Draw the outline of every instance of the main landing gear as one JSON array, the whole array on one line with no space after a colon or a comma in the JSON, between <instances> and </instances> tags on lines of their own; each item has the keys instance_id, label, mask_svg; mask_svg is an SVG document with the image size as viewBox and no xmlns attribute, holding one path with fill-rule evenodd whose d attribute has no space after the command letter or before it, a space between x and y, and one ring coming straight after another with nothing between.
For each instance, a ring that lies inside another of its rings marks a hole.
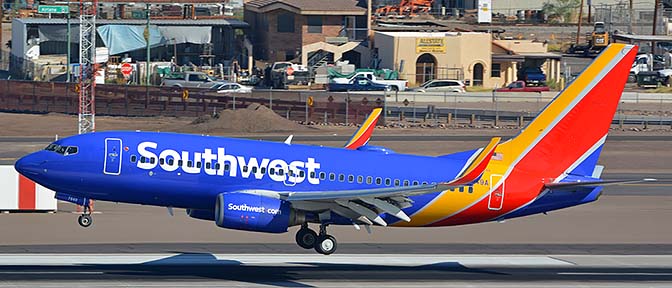
<instances>
[{"instance_id":1,"label":"main landing gear","mask_svg":"<svg viewBox=\"0 0 672 288\"><path fill-rule=\"evenodd\" d=\"M92 225L93 221L92 217L91 216L91 210L89 206L84 206L83 213L78 218L78 224L83 227L89 227Z\"/></svg>"},{"instance_id":2,"label":"main landing gear","mask_svg":"<svg viewBox=\"0 0 672 288\"><path fill-rule=\"evenodd\" d=\"M320 226L319 235L314 231L310 229L306 223L304 223L301 228L297 231L296 236L296 241L299 246L305 249L314 249L319 253L324 255L328 255L334 253L337 247L337 243L336 239L332 236L327 234L326 230L327 224L321 224Z\"/></svg>"}]
</instances>

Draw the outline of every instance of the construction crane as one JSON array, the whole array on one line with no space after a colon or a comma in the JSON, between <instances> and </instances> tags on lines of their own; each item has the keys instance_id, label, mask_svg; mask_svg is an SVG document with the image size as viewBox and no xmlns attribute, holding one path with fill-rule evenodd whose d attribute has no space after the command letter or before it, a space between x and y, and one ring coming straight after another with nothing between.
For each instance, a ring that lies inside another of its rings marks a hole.
<instances>
[{"instance_id":1,"label":"construction crane","mask_svg":"<svg viewBox=\"0 0 672 288\"><path fill-rule=\"evenodd\" d=\"M79 80L77 87L79 94L79 106L78 129L79 134L93 132L95 129L95 74L97 71L95 60L95 52L96 26L95 22L98 6L98 1L94 0L90 1L80 0L79 6L80 10L80 37Z\"/></svg>"},{"instance_id":2,"label":"construction crane","mask_svg":"<svg viewBox=\"0 0 672 288\"><path fill-rule=\"evenodd\" d=\"M414 17L420 14L427 14L431 9L434 0L403 0L397 5L388 5L380 7L376 9L376 16L379 17L395 16L410 17Z\"/></svg>"}]
</instances>

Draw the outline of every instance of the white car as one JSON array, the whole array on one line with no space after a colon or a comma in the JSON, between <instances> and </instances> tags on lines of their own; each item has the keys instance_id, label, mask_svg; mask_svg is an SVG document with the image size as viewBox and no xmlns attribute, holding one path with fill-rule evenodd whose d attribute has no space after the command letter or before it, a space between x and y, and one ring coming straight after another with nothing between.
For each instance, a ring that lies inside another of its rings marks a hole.
<instances>
[{"instance_id":1,"label":"white car","mask_svg":"<svg viewBox=\"0 0 672 288\"><path fill-rule=\"evenodd\" d=\"M216 90L218 94L219 93L251 93L253 88L248 86L246 86L236 83L220 83L222 84L217 84L209 89Z\"/></svg>"},{"instance_id":2,"label":"white car","mask_svg":"<svg viewBox=\"0 0 672 288\"><path fill-rule=\"evenodd\" d=\"M436 79L434 80L430 80L426 82L417 88L409 89L410 91L419 92L429 92L427 93L436 92L449 92L466 93L465 86L461 81L457 80L440 80Z\"/></svg>"}]
</instances>

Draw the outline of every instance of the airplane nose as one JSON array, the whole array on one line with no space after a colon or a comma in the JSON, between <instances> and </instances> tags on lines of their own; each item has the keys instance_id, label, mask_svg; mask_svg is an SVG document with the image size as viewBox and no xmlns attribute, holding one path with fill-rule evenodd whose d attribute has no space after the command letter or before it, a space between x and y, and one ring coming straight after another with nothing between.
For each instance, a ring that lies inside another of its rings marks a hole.
<instances>
[{"instance_id":1,"label":"airplane nose","mask_svg":"<svg viewBox=\"0 0 672 288\"><path fill-rule=\"evenodd\" d=\"M38 160L36 157L35 153L24 156L16 161L14 166L17 171L21 174L25 176L33 175L37 175L40 173L40 169Z\"/></svg>"}]
</instances>

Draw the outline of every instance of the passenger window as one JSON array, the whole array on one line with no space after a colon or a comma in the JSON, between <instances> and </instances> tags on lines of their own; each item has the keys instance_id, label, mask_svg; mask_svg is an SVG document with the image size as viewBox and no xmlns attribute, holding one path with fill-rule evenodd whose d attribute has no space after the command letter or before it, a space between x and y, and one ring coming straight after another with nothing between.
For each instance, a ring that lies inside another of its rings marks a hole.
<instances>
[{"instance_id":1,"label":"passenger window","mask_svg":"<svg viewBox=\"0 0 672 288\"><path fill-rule=\"evenodd\" d=\"M284 176L284 170L283 169L279 169L278 171L278 175L282 176L283 174Z\"/></svg>"},{"instance_id":2,"label":"passenger window","mask_svg":"<svg viewBox=\"0 0 672 288\"><path fill-rule=\"evenodd\" d=\"M345 180L345 175L343 174L339 174L339 181L342 182Z\"/></svg>"},{"instance_id":3,"label":"passenger window","mask_svg":"<svg viewBox=\"0 0 672 288\"><path fill-rule=\"evenodd\" d=\"M169 165L173 165L174 163L174 159L172 158L170 159L168 159L167 162Z\"/></svg>"},{"instance_id":4,"label":"passenger window","mask_svg":"<svg viewBox=\"0 0 672 288\"><path fill-rule=\"evenodd\" d=\"M227 171L231 170L230 169L230 164L225 164L224 166L224 170Z\"/></svg>"},{"instance_id":5,"label":"passenger window","mask_svg":"<svg viewBox=\"0 0 672 288\"><path fill-rule=\"evenodd\" d=\"M381 185L382 183L382 179L381 177L377 177L376 179L376 183L377 185Z\"/></svg>"},{"instance_id":6,"label":"passenger window","mask_svg":"<svg viewBox=\"0 0 672 288\"><path fill-rule=\"evenodd\" d=\"M425 181L422 182L423 185L427 185L429 183Z\"/></svg>"},{"instance_id":7,"label":"passenger window","mask_svg":"<svg viewBox=\"0 0 672 288\"><path fill-rule=\"evenodd\" d=\"M473 186L469 186L468 189L468 193L473 193Z\"/></svg>"},{"instance_id":8,"label":"passenger window","mask_svg":"<svg viewBox=\"0 0 672 288\"><path fill-rule=\"evenodd\" d=\"M293 170L289 170L288 173L289 176L294 176Z\"/></svg>"},{"instance_id":9,"label":"passenger window","mask_svg":"<svg viewBox=\"0 0 672 288\"><path fill-rule=\"evenodd\" d=\"M361 176L357 176L357 183L361 184L362 182L363 184L363 176L359 175Z\"/></svg>"},{"instance_id":10,"label":"passenger window","mask_svg":"<svg viewBox=\"0 0 672 288\"><path fill-rule=\"evenodd\" d=\"M336 178L335 173L330 173L329 176L329 180L334 181Z\"/></svg>"},{"instance_id":11,"label":"passenger window","mask_svg":"<svg viewBox=\"0 0 672 288\"><path fill-rule=\"evenodd\" d=\"M404 180L403 182L403 186L409 186L410 184L409 180Z\"/></svg>"},{"instance_id":12,"label":"passenger window","mask_svg":"<svg viewBox=\"0 0 672 288\"><path fill-rule=\"evenodd\" d=\"M464 187L462 186L463 187L459 187L459 192L464 192Z\"/></svg>"},{"instance_id":13,"label":"passenger window","mask_svg":"<svg viewBox=\"0 0 672 288\"><path fill-rule=\"evenodd\" d=\"M249 171L248 170L248 166L243 166L243 167L242 171L245 172Z\"/></svg>"},{"instance_id":14,"label":"passenger window","mask_svg":"<svg viewBox=\"0 0 672 288\"><path fill-rule=\"evenodd\" d=\"M371 176L367 176L366 181L367 184L372 184L373 180L373 177Z\"/></svg>"},{"instance_id":15,"label":"passenger window","mask_svg":"<svg viewBox=\"0 0 672 288\"><path fill-rule=\"evenodd\" d=\"M270 168L269 170L269 174L274 175L275 173L275 168Z\"/></svg>"},{"instance_id":16,"label":"passenger window","mask_svg":"<svg viewBox=\"0 0 672 288\"><path fill-rule=\"evenodd\" d=\"M350 174L348 177L348 182L353 183L354 181L354 175Z\"/></svg>"},{"instance_id":17,"label":"passenger window","mask_svg":"<svg viewBox=\"0 0 672 288\"><path fill-rule=\"evenodd\" d=\"M221 164L220 163L216 163L215 165L215 169L218 170L220 170L221 166Z\"/></svg>"},{"instance_id":18,"label":"passenger window","mask_svg":"<svg viewBox=\"0 0 672 288\"><path fill-rule=\"evenodd\" d=\"M210 162L206 162L205 167L206 169L210 169L211 167L211 163Z\"/></svg>"},{"instance_id":19,"label":"passenger window","mask_svg":"<svg viewBox=\"0 0 672 288\"><path fill-rule=\"evenodd\" d=\"M202 162L196 162L196 168L201 168L202 166Z\"/></svg>"},{"instance_id":20,"label":"passenger window","mask_svg":"<svg viewBox=\"0 0 672 288\"><path fill-rule=\"evenodd\" d=\"M193 167L193 162L190 160L188 160L187 163L187 167Z\"/></svg>"},{"instance_id":21,"label":"passenger window","mask_svg":"<svg viewBox=\"0 0 672 288\"><path fill-rule=\"evenodd\" d=\"M255 166L256 167L252 167L252 173L256 174L258 170L259 169Z\"/></svg>"},{"instance_id":22,"label":"passenger window","mask_svg":"<svg viewBox=\"0 0 672 288\"><path fill-rule=\"evenodd\" d=\"M399 179L395 179L394 182L394 186L400 186L400 180Z\"/></svg>"},{"instance_id":23,"label":"passenger window","mask_svg":"<svg viewBox=\"0 0 672 288\"><path fill-rule=\"evenodd\" d=\"M178 160L178 166L183 166L183 162L184 164L183 160Z\"/></svg>"},{"instance_id":24,"label":"passenger window","mask_svg":"<svg viewBox=\"0 0 672 288\"><path fill-rule=\"evenodd\" d=\"M146 157L142 156L140 159L140 163L146 163Z\"/></svg>"},{"instance_id":25,"label":"passenger window","mask_svg":"<svg viewBox=\"0 0 672 288\"><path fill-rule=\"evenodd\" d=\"M261 174L265 174L266 172L266 168L264 167L263 166L260 170Z\"/></svg>"},{"instance_id":26,"label":"passenger window","mask_svg":"<svg viewBox=\"0 0 672 288\"><path fill-rule=\"evenodd\" d=\"M165 159L164 158L160 158L159 160L159 164L162 165L164 165L165 161Z\"/></svg>"},{"instance_id":27,"label":"passenger window","mask_svg":"<svg viewBox=\"0 0 672 288\"><path fill-rule=\"evenodd\" d=\"M299 171L299 177L303 178L304 176L305 178L305 171ZM313 178L312 176L311 178ZM313 173L314 175L314 172Z\"/></svg>"},{"instance_id":28,"label":"passenger window","mask_svg":"<svg viewBox=\"0 0 672 288\"><path fill-rule=\"evenodd\" d=\"M156 162L156 158L152 158L154 157L150 158L149 159L150 164L154 164Z\"/></svg>"},{"instance_id":29,"label":"passenger window","mask_svg":"<svg viewBox=\"0 0 672 288\"><path fill-rule=\"evenodd\" d=\"M391 184L391 180L390 178L386 178L385 180L385 184L386 186L390 186Z\"/></svg>"},{"instance_id":30,"label":"passenger window","mask_svg":"<svg viewBox=\"0 0 672 288\"><path fill-rule=\"evenodd\" d=\"M131 155L130 160L133 164L134 163L137 161L137 156L135 155Z\"/></svg>"},{"instance_id":31,"label":"passenger window","mask_svg":"<svg viewBox=\"0 0 672 288\"><path fill-rule=\"evenodd\" d=\"M413 181L413 186L415 186L419 185L419 182L417 181Z\"/></svg>"},{"instance_id":32,"label":"passenger window","mask_svg":"<svg viewBox=\"0 0 672 288\"><path fill-rule=\"evenodd\" d=\"M313 171L311 171L309 175L309 178L313 179L316 178L316 173Z\"/></svg>"},{"instance_id":33,"label":"passenger window","mask_svg":"<svg viewBox=\"0 0 672 288\"><path fill-rule=\"evenodd\" d=\"M324 172L320 172L319 176L321 177L318 177L322 180L325 180L326 178L326 173Z\"/></svg>"}]
</instances>

